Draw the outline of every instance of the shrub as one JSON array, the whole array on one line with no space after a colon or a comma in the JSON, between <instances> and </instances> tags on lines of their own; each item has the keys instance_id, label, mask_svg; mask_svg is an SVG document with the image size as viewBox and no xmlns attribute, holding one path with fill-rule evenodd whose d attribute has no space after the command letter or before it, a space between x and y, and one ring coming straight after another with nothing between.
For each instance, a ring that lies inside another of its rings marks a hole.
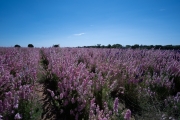
<instances>
[{"instance_id":1,"label":"shrub","mask_svg":"<svg viewBox=\"0 0 180 120\"><path fill-rule=\"evenodd\" d=\"M28 44L28 48L29 47L33 48L34 47L33 44Z\"/></svg>"},{"instance_id":2,"label":"shrub","mask_svg":"<svg viewBox=\"0 0 180 120\"><path fill-rule=\"evenodd\" d=\"M55 44L57 45L53 45L53 47L60 47L59 44Z\"/></svg>"},{"instance_id":3,"label":"shrub","mask_svg":"<svg viewBox=\"0 0 180 120\"><path fill-rule=\"evenodd\" d=\"M17 44L13 47L21 47L21 46Z\"/></svg>"}]
</instances>

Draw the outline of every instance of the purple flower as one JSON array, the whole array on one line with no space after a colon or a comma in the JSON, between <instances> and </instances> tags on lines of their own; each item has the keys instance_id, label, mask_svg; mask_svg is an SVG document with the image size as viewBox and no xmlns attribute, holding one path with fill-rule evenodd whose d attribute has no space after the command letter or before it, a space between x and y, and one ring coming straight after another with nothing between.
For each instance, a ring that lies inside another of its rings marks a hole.
<instances>
[{"instance_id":1,"label":"purple flower","mask_svg":"<svg viewBox=\"0 0 180 120\"><path fill-rule=\"evenodd\" d=\"M63 93L60 93L60 99L63 99Z\"/></svg>"},{"instance_id":2,"label":"purple flower","mask_svg":"<svg viewBox=\"0 0 180 120\"><path fill-rule=\"evenodd\" d=\"M76 113L75 120L78 120L79 115L80 114Z\"/></svg>"},{"instance_id":3,"label":"purple flower","mask_svg":"<svg viewBox=\"0 0 180 120\"><path fill-rule=\"evenodd\" d=\"M74 104L75 103L74 96L71 100L72 104Z\"/></svg>"},{"instance_id":4,"label":"purple flower","mask_svg":"<svg viewBox=\"0 0 180 120\"><path fill-rule=\"evenodd\" d=\"M55 96L53 91L52 91L49 89L47 89L48 92L50 92L52 98L53 97Z\"/></svg>"},{"instance_id":5,"label":"purple flower","mask_svg":"<svg viewBox=\"0 0 180 120\"><path fill-rule=\"evenodd\" d=\"M131 116L131 111L128 109L125 114L124 117L125 120L130 120Z\"/></svg>"},{"instance_id":6,"label":"purple flower","mask_svg":"<svg viewBox=\"0 0 180 120\"><path fill-rule=\"evenodd\" d=\"M55 92L51 91L51 97L54 97L54 93Z\"/></svg>"},{"instance_id":7,"label":"purple flower","mask_svg":"<svg viewBox=\"0 0 180 120\"><path fill-rule=\"evenodd\" d=\"M14 118L15 119L22 119L22 118L19 113L17 113Z\"/></svg>"},{"instance_id":8,"label":"purple flower","mask_svg":"<svg viewBox=\"0 0 180 120\"><path fill-rule=\"evenodd\" d=\"M70 113L70 115L74 115L74 112L71 108Z\"/></svg>"},{"instance_id":9,"label":"purple flower","mask_svg":"<svg viewBox=\"0 0 180 120\"><path fill-rule=\"evenodd\" d=\"M0 100L0 112L4 111L3 110L2 100Z\"/></svg>"},{"instance_id":10,"label":"purple flower","mask_svg":"<svg viewBox=\"0 0 180 120\"><path fill-rule=\"evenodd\" d=\"M4 120L1 118L4 116L0 115L0 120Z\"/></svg>"},{"instance_id":11,"label":"purple flower","mask_svg":"<svg viewBox=\"0 0 180 120\"><path fill-rule=\"evenodd\" d=\"M13 108L17 109L19 105L17 104L13 106L15 107Z\"/></svg>"},{"instance_id":12,"label":"purple flower","mask_svg":"<svg viewBox=\"0 0 180 120\"><path fill-rule=\"evenodd\" d=\"M117 97L114 102L113 108L115 113L117 114L118 112L118 108L119 102L118 104L119 99Z\"/></svg>"},{"instance_id":13,"label":"purple flower","mask_svg":"<svg viewBox=\"0 0 180 120\"><path fill-rule=\"evenodd\" d=\"M103 119L104 120L108 120L105 116Z\"/></svg>"}]
</instances>

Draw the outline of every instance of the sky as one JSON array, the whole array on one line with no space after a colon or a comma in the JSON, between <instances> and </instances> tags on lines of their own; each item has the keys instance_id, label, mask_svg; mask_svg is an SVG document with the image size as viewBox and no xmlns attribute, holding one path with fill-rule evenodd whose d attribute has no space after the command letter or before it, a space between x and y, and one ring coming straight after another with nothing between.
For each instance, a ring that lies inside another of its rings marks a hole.
<instances>
[{"instance_id":1,"label":"sky","mask_svg":"<svg viewBox=\"0 0 180 120\"><path fill-rule=\"evenodd\" d=\"M138 44L141 45L180 45L180 0L0 0L0 47L13 47L16 43L22 47L26 47L30 44L32 44L36 47L50 47L58 43L61 47L67 47L88 46L100 44L103 45L113 44L130 45Z\"/></svg>"}]
</instances>

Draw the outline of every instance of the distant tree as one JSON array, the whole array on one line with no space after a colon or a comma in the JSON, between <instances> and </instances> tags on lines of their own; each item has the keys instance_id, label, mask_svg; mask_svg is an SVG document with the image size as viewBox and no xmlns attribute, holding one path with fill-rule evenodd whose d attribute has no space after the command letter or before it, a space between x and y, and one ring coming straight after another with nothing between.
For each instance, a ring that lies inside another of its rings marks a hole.
<instances>
[{"instance_id":1,"label":"distant tree","mask_svg":"<svg viewBox=\"0 0 180 120\"><path fill-rule=\"evenodd\" d=\"M140 44L142 45L136 44L131 46L131 45L122 46L121 44L112 44L114 45L108 44L107 46L99 44L95 45L89 46L81 46L83 47L77 46L80 48L127 48L138 49L136 48L143 49L154 49L169 50L179 50L180 52L180 45L163 45L165 46L159 45L144 45ZM56 47L55 44L54 47Z\"/></svg>"},{"instance_id":2,"label":"distant tree","mask_svg":"<svg viewBox=\"0 0 180 120\"><path fill-rule=\"evenodd\" d=\"M134 49L139 48L139 44L136 44L131 47L132 48Z\"/></svg>"},{"instance_id":3,"label":"distant tree","mask_svg":"<svg viewBox=\"0 0 180 120\"><path fill-rule=\"evenodd\" d=\"M150 49L154 48L154 45L150 45L149 47L148 45L148 49Z\"/></svg>"},{"instance_id":4,"label":"distant tree","mask_svg":"<svg viewBox=\"0 0 180 120\"><path fill-rule=\"evenodd\" d=\"M101 48L101 44L97 44L97 48Z\"/></svg>"},{"instance_id":5,"label":"distant tree","mask_svg":"<svg viewBox=\"0 0 180 120\"><path fill-rule=\"evenodd\" d=\"M155 45L155 49L161 49L162 47L162 45Z\"/></svg>"},{"instance_id":6,"label":"distant tree","mask_svg":"<svg viewBox=\"0 0 180 120\"><path fill-rule=\"evenodd\" d=\"M122 48L122 45L120 44L114 44L110 47L115 48Z\"/></svg>"},{"instance_id":7,"label":"distant tree","mask_svg":"<svg viewBox=\"0 0 180 120\"><path fill-rule=\"evenodd\" d=\"M171 45L167 45L163 46L163 49L169 50L175 48Z\"/></svg>"},{"instance_id":8,"label":"distant tree","mask_svg":"<svg viewBox=\"0 0 180 120\"><path fill-rule=\"evenodd\" d=\"M103 45L100 47L105 48L105 46Z\"/></svg>"},{"instance_id":9,"label":"distant tree","mask_svg":"<svg viewBox=\"0 0 180 120\"><path fill-rule=\"evenodd\" d=\"M109 44L108 43L107 48L111 48L111 44Z\"/></svg>"},{"instance_id":10,"label":"distant tree","mask_svg":"<svg viewBox=\"0 0 180 120\"><path fill-rule=\"evenodd\" d=\"M28 48L29 47L33 48L34 47L33 44L28 44Z\"/></svg>"},{"instance_id":11,"label":"distant tree","mask_svg":"<svg viewBox=\"0 0 180 120\"><path fill-rule=\"evenodd\" d=\"M140 45L140 49L148 49L148 46L146 45Z\"/></svg>"},{"instance_id":12,"label":"distant tree","mask_svg":"<svg viewBox=\"0 0 180 120\"><path fill-rule=\"evenodd\" d=\"M60 47L59 44L55 44L57 45L53 45L53 47Z\"/></svg>"},{"instance_id":13,"label":"distant tree","mask_svg":"<svg viewBox=\"0 0 180 120\"><path fill-rule=\"evenodd\" d=\"M13 47L21 47L21 46L17 44Z\"/></svg>"},{"instance_id":14,"label":"distant tree","mask_svg":"<svg viewBox=\"0 0 180 120\"><path fill-rule=\"evenodd\" d=\"M180 45L177 45L173 46L173 49L178 50L180 50Z\"/></svg>"},{"instance_id":15,"label":"distant tree","mask_svg":"<svg viewBox=\"0 0 180 120\"><path fill-rule=\"evenodd\" d=\"M131 48L131 45L126 45L126 48Z\"/></svg>"},{"instance_id":16,"label":"distant tree","mask_svg":"<svg viewBox=\"0 0 180 120\"><path fill-rule=\"evenodd\" d=\"M150 45L150 47L154 47L154 45Z\"/></svg>"}]
</instances>

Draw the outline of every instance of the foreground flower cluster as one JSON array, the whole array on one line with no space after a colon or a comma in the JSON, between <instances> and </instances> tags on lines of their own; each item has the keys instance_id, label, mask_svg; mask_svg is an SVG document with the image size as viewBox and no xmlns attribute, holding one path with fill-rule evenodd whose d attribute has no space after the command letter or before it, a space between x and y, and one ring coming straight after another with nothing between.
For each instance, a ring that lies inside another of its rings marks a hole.
<instances>
[{"instance_id":1,"label":"foreground flower cluster","mask_svg":"<svg viewBox=\"0 0 180 120\"><path fill-rule=\"evenodd\" d=\"M30 107L34 106L29 104L35 103L34 102L34 96L35 98L33 86L37 79L37 73L39 57L39 49L30 49L24 48L20 49L14 48L0 48L0 119L6 120L11 119L23 119L32 117L33 119L33 115L30 115L31 110L27 110L29 106Z\"/></svg>"},{"instance_id":2,"label":"foreground flower cluster","mask_svg":"<svg viewBox=\"0 0 180 120\"><path fill-rule=\"evenodd\" d=\"M161 119L164 114L172 119L176 119L180 117L179 113L180 107L179 85L180 81L180 55L179 51L151 50L114 49L106 49L62 48L47 48L42 50L42 61L45 70L44 79L45 90L50 102L51 100L50 108L56 111L56 117L62 119L96 119L100 120L121 119L125 119L130 120L131 117L135 117L136 119L152 117L155 119Z\"/></svg>"},{"instance_id":3,"label":"foreground flower cluster","mask_svg":"<svg viewBox=\"0 0 180 120\"><path fill-rule=\"evenodd\" d=\"M36 94L34 91L35 84L39 81L43 85L45 98L44 99L44 112L47 111L47 114L51 114L46 118L53 116L55 119L68 120L120 120L143 119L180 119L180 55L179 51L171 50L142 50L138 49L134 50L130 49L106 49L84 48L17 48L0 48L0 119L35 119L36 110L38 111L35 100Z\"/></svg>"}]
</instances>

